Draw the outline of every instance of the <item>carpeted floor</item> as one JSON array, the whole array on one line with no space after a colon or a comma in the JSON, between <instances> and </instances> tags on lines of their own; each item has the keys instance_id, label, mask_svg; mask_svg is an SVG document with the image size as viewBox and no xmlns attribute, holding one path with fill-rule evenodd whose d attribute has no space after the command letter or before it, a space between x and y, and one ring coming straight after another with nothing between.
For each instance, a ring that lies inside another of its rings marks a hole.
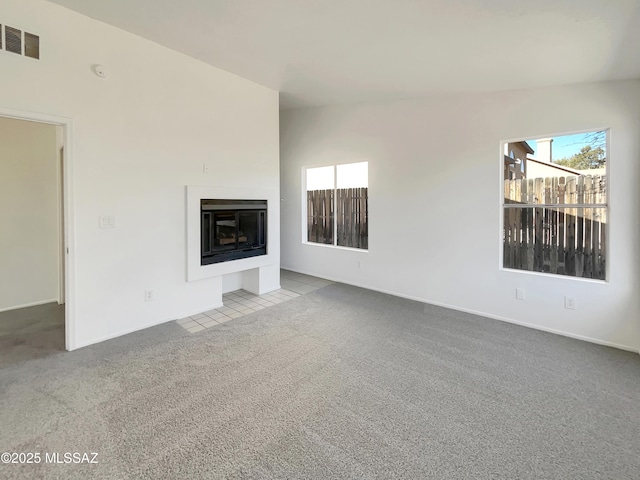
<instances>
[{"instance_id":1,"label":"carpeted floor","mask_svg":"<svg viewBox=\"0 0 640 480\"><path fill-rule=\"evenodd\" d=\"M335 283L292 300L191 335L174 322L80 350L8 365L0 370L0 452L41 452L41 464L0 466L0 478L218 479L640 479L640 356L507 324ZM98 452L97 464L44 464L44 454L55 452Z\"/></svg>"},{"instance_id":2,"label":"carpeted floor","mask_svg":"<svg viewBox=\"0 0 640 480\"><path fill-rule=\"evenodd\" d=\"M0 312L0 368L16 363L65 351L65 330L64 305L59 305L54 302L10 311Z\"/></svg>"}]
</instances>

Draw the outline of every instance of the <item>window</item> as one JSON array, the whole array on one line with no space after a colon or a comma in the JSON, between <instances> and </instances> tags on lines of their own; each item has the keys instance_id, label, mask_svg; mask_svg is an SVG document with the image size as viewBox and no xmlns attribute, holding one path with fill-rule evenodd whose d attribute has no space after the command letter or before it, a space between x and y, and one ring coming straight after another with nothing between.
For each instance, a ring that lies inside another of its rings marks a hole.
<instances>
[{"instance_id":1,"label":"window","mask_svg":"<svg viewBox=\"0 0 640 480\"><path fill-rule=\"evenodd\" d=\"M358 163L346 164L306 169L306 192L307 242L344 247L363 249L368 249L368 161Z\"/></svg>"},{"instance_id":2,"label":"window","mask_svg":"<svg viewBox=\"0 0 640 480\"><path fill-rule=\"evenodd\" d=\"M504 143L503 167L503 268L539 272L576 277L606 280L608 217L607 165L608 131L602 131ZM524 164L518 170L521 175L513 175L515 165L514 157Z\"/></svg>"}]
</instances>

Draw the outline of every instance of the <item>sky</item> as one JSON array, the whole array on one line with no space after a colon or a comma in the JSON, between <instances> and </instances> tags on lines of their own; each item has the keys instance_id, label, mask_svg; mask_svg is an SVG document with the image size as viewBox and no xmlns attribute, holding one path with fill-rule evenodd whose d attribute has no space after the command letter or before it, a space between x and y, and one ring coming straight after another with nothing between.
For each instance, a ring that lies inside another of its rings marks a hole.
<instances>
[{"instance_id":1,"label":"sky","mask_svg":"<svg viewBox=\"0 0 640 480\"><path fill-rule=\"evenodd\" d=\"M312 168L306 169L306 176L307 190L317 190L330 189L334 188L335 181L337 180L337 188L357 188L368 187L368 162L359 162L357 163L337 165L334 171L334 166Z\"/></svg>"},{"instance_id":2,"label":"sky","mask_svg":"<svg viewBox=\"0 0 640 480\"><path fill-rule=\"evenodd\" d=\"M580 151L582 147L590 144L585 141L585 133L579 133L581 134L576 134L552 137L553 138L552 149L552 161L556 161L565 158L569 158ZM537 144L536 140L527 140L527 142L532 149L537 152ZM606 146L602 148L606 150Z\"/></svg>"}]
</instances>

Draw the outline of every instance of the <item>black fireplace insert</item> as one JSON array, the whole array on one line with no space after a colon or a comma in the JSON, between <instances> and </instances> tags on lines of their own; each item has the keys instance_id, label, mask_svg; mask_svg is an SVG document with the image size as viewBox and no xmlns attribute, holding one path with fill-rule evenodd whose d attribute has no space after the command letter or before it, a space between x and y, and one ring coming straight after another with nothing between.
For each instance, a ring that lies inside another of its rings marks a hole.
<instances>
[{"instance_id":1,"label":"black fireplace insert","mask_svg":"<svg viewBox=\"0 0 640 480\"><path fill-rule=\"evenodd\" d=\"M201 265L205 265L267 254L267 200L243 200L201 199Z\"/></svg>"}]
</instances>

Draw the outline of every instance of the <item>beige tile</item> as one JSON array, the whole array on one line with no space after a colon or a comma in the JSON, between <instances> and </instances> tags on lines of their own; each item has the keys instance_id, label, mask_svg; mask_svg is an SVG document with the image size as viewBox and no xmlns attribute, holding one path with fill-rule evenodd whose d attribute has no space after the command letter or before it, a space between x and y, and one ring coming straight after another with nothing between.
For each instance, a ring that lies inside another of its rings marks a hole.
<instances>
[{"instance_id":1,"label":"beige tile","mask_svg":"<svg viewBox=\"0 0 640 480\"><path fill-rule=\"evenodd\" d=\"M233 318L238 318L243 316L243 314L239 312L235 311L237 312L231 312L227 314L228 317ZM218 321L220 322L219 319Z\"/></svg>"},{"instance_id":2,"label":"beige tile","mask_svg":"<svg viewBox=\"0 0 640 480\"><path fill-rule=\"evenodd\" d=\"M191 333L195 333L204 330L204 327L200 325L199 325L186 329Z\"/></svg>"},{"instance_id":3,"label":"beige tile","mask_svg":"<svg viewBox=\"0 0 640 480\"><path fill-rule=\"evenodd\" d=\"M188 322L181 325L183 328L188 329L192 327L199 326L199 325L196 321L192 321L192 320Z\"/></svg>"},{"instance_id":4,"label":"beige tile","mask_svg":"<svg viewBox=\"0 0 640 480\"><path fill-rule=\"evenodd\" d=\"M290 290L300 294L304 294L309 293L318 289L319 287L303 284L304 285L296 286L291 286Z\"/></svg>"},{"instance_id":5,"label":"beige tile","mask_svg":"<svg viewBox=\"0 0 640 480\"><path fill-rule=\"evenodd\" d=\"M193 315L190 317L192 320L196 320L196 321L200 319L205 317L204 313L198 313L200 314Z\"/></svg>"},{"instance_id":6,"label":"beige tile","mask_svg":"<svg viewBox=\"0 0 640 480\"><path fill-rule=\"evenodd\" d=\"M304 283L294 280L286 280L281 282L282 287L288 290L291 290L297 287L299 287L305 285Z\"/></svg>"},{"instance_id":7,"label":"beige tile","mask_svg":"<svg viewBox=\"0 0 640 480\"><path fill-rule=\"evenodd\" d=\"M232 318L227 316L223 316L225 317L218 319L218 323L221 324L229 321L233 319Z\"/></svg>"},{"instance_id":8,"label":"beige tile","mask_svg":"<svg viewBox=\"0 0 640 480\"><path fill-rule=\"evenodd\" d=\"M180 325L184 325L184 324L193 322L193 320L189 317L185 317L187 318L184 318L177 320L177 323Z\"/></svg>"},{"instance_id":9,"label":"beige tile","mask_svg":"<svg viewBox=\"0 0 640 480\"><path fill-rule=\"evenodd\" d=\"M261 305L256 305L256 306L252 308L256 311L262 310L262 309L266 308L265 306Z\"/></svg>"},{"instance_id":10,"label":"beige tile","mask_svg":"<svg viewBox=\"0 0 640 480\"><path fill-rule=\"evenodd\" d=\"M202 325L204 328L208 328L213 326L218 325L218 322L214 320L209 320L211 321L202 324Z\"/></svg>"}]
</instances>

